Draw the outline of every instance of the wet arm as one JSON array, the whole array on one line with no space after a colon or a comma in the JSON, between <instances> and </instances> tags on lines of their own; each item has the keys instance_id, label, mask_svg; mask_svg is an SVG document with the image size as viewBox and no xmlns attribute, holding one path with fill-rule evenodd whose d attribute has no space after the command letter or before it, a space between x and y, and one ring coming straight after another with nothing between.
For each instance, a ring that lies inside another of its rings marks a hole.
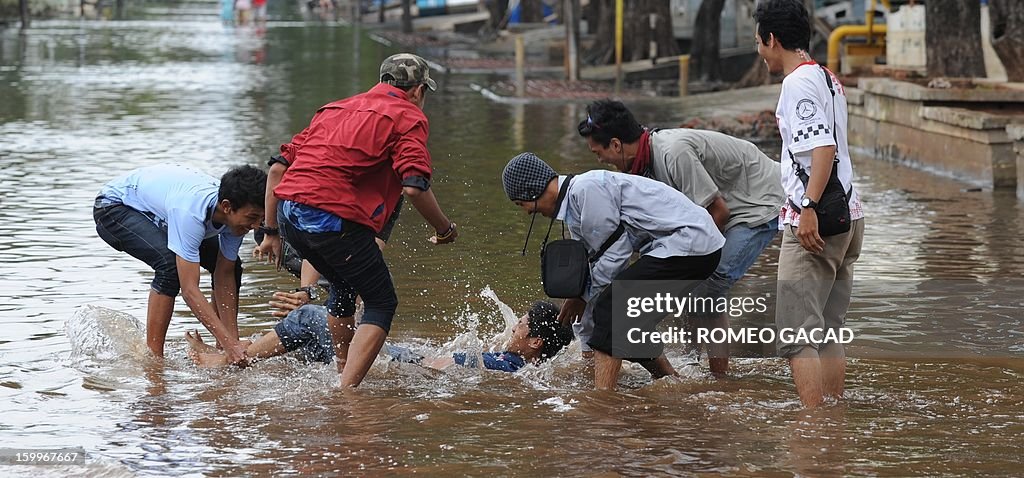
<instances>
[{"instance_id":1,"label":"wet arm","mask_svg":"<svg viewBox=\"0 0 1024 478\"><path fill-rule=\"evenodd\" d=\"M232 338L237 341L238 337L237 317L238 313L238 300L237 291L239 290L234 271L236 266L235 261L229 260L222 254L218 252L217 263L214 273L214 286L213 295L216 305L216 311L221 323Z\"/></svg>"},{"instance_id":2,"label":"wet arm","mask_svg":"<svg viewBox=\"0 0 1024 478\"><path fill-rule=\"evenodd\" d=\"M451 225L451 222L441 209L431 189L420 189L416 187L409 186L405 186L403 191L418 212L439 235L447 232Z\"/></svg>"},{"instance_id":3,"label":"wet arm","mask_svg":"<svg viewBox=\"0 0 1024 478\"><path fill-rule=\"evenodd\" d=\"M268 172L267 183L265 197L265 225L269 228L277 228L277 213L278 199L274 194L274 190L281 181L287 168L283 163L275 162L270 168Z\"/></svg>"},{"instance_id":4,"label":"wet arm","mask_svg":"<svg viewBox=\"0 0 1024 478\"><path fill-rule=\"evenodd\" d=\"M707 209L719 230L723 231L730 218L731 212L724 199L721 195L717 195L708 206Z\"/></svg>"},{"instance_id":5,"label":"wet arm","mask_svg":"<svg viewBox=\"0 0 1024 478\"><path fill-rule=\"evenodd\" d=\"M206 327L222 346L226 350L239 346L237 329L229 332L220 319L213 305L208 301L199 288L199 264L187 261L178 255L176 262L182 296L189 307L198 320ZM223 268L233 274L233 265ZM235 282L232 276L230 283Z\"/></svg>"},{"instance_id":6,"label":"wet arm","mask_svg":"<svg viewBox=\"0 0 1024 478\"><path fill-rule=\"evenodd\" d=\"M836 151L835 146L821 146L813 149L811 153L811 162L810 177L808 181L806 193L807 197L817 202L820 200L826 186L831 173Z\"/></svg>"}]
</instances>

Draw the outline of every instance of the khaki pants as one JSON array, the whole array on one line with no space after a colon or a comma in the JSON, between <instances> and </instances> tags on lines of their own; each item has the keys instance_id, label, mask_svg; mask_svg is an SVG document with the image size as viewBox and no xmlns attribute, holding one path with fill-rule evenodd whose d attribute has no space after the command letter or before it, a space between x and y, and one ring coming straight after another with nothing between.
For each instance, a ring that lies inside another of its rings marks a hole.
<instances>
[{"instance_id":1,"label":"khaki pants","mask_svg":"<svg viewBox=\"0 0 1024 478\"><path fill-rule=\"evenodd\" d=\"M779 356L790 357L801 351L804 346L819 347L814 341L783 342L785 330L792 331L803 330L808 333L814 329L820 329L813 338L821 338L824 331L841 328L844 324L851 297L854 270L853 266L861 253L864 230L864 219L853 221L849 232L824 238L825 246L823 254L813 254L802 247L795 233L796 229L788 225L784 226L783 237L778 268L778 301L776 313L776 323L780 339L778 344Z\"/></svg>"}]
</instances>

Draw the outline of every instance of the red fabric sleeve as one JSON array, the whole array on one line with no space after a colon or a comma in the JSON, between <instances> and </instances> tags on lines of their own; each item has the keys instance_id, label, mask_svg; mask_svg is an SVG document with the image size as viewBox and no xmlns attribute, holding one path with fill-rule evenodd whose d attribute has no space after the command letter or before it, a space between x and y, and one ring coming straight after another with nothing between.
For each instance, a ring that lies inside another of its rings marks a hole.
<instances>
[{"instance_id":1,"label":"red fabric sleeve","mask_svg":"<svg viewBox=\"0 0 1024 478\"><path fill-rule=\"evenodd\" d=\"M412 176L420 176L429 180L432 174L431 159L426 144L429 133L427 123L423 121L417 121L408 132L400 135L393 148L392 160L394 170L402 180Z\"/></svg>"},{"instance_id":2,"label":"red fabric sleeve","mask_svg":"<svg viewBox=\"0 0 1024 478\"><path fill-rule=\"evenodd\" d=\"M280 145L280 154L290 163L294 163L296 153L298 149L305 141L310 130L311 126L307 126L304 130L294 136L293 137L290 143Z\"/></svg>"}]
</instances>

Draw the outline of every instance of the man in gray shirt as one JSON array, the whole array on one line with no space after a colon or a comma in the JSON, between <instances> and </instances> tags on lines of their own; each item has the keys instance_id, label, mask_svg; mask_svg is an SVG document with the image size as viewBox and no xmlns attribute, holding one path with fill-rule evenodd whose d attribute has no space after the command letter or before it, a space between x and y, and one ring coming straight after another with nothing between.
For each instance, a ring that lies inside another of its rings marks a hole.
<instances>
[{"instance_id":1,"label":"man in gray shirt","mask_svg":"<svg viewBox=\"0 0 1024 478\"><path fill-rule=\"evenodd\" d=\"M779 164L766 156L754 144L718 132L688 129L649 130L640 125L622 102L601 99L588 105L588 116L579 123L578 130L600 162L608 163L621 172L645 176L662 182L681 192L698 205L707 209L726 238L721 260L715 272L694 293L717 300L726 297L730 288L743 276L774 238L778 230L778 215L785 198L781 184ZM709 344L709 363L712 372L718 375L728 373L728 343ZM729 328L728 315L714 311L694 315L702 327Z\"/></svg>"},{"instance_id":2,"label":"man in gray shirt","mask_svg":"<svg viewBox=\"0 0 1024 478\"><path fill-rule=\"evenodd\" d=\"M569 178L559 175L547 164L532 153L522 153L507 163L502 175L504 189L509 199L529 214L541 213L545 217L562 220L573 239L580 240L592 256L622 227L624 232L590 263L590 283L581 297L567 299L563 305L559 316L563 321L580 320L587 303L592 303L594 328L588 344L595 352L595 388L614 390L623 358L632 358L613 355L612 304L612 281L660 280L665 281L701 281L710 276L717 266L725 240L706 210L697 206L684 195L661 183L646 178L601 170L591 171ZM661 355L660 368L672 374L671 366ZM628 264L634 251L641 255L635 263ZM638 361L651 371L651 361ZM681 290L679 295L685 295L690 290Z\"/></svg>"}]
</instances>

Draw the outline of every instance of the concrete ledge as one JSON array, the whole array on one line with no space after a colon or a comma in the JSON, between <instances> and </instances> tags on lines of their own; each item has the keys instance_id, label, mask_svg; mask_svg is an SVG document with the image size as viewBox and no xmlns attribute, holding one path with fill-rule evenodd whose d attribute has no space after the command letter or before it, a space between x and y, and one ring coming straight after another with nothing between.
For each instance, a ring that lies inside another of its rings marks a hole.
<instances>
[{"instance_id":1,"label":"concrete ledge","mask_svg":"<svg viewBox=\"0 0 1024 478\"><path fill-rule=\"evenodd\" d=\"M1013 123L1007 125L1006 128L1007 133L1010 139L1016 142L1024 141L1024 123ZM1020 118L1019 120L1024 121L1024 118Z\"/></svg>"},{"instance_id":2,"label":"concrete ledge","mask_svg":"<svg viewBox=\"0 0 1024 478\"><path fill-rule=\"evenodd\" d=\"M980 82L973 82L978 88L930 88L913 83L892 80L885 78L863 78L858 81L858 88L866 92L913 101L950 101L976 103L996 102L1001 103L1024 103L1024 87L1015 84Z\"/></svg>"},{"instance_id":3,"label":"concrete ledge","mask_svg":"<svg viewBox=\"0 0 1024 478\"><path fill-rule=\"evenodd\" d=\"M986 187L1017 189L1019 197L1024 198L1024 138L1024 117L1018 111L1024 111L1024 89L993 84L977 88L931 89L913 83L874 78L860 80L857 95L848 97L850 120L850 143L852 147L878 157Z\"/></svg>"},{"instance_id":4,"label":"concrete ledge","mask_svg":"<svg viewBox=\"0 0 1024 478\"><path fill-rule=\"evenodd\" d=\"M857 88L846 87L847 105L863 105L864 99L864 95L863 91Z\"/></svg>"},{"instance_id":5,"label":"concrete ledge","mask_svg":"<svg viewBox=\"0 0 1024 478\"><path fill-rule=\"evenodd\" d=\"M1010 116L993 114L969 110L961 108L943 107L926 107L921 107L921 117L947 124L976 130L999 129L1005 128L1017 118Z\"/></svg>"},{"instance_id":6,"label":"concrete ledge","mask_svg":"<svg viewBox=\"0 0 1024 478\"><path fill-rule=\"evenodd\" d=\"M1017 172L1016 194L1018 199L1024 200L1024 123L1015 123L1007 125L1006 129L1008 137L1014 141L1014 152L1016 156Z\"/></svg>"}]
</instances>

